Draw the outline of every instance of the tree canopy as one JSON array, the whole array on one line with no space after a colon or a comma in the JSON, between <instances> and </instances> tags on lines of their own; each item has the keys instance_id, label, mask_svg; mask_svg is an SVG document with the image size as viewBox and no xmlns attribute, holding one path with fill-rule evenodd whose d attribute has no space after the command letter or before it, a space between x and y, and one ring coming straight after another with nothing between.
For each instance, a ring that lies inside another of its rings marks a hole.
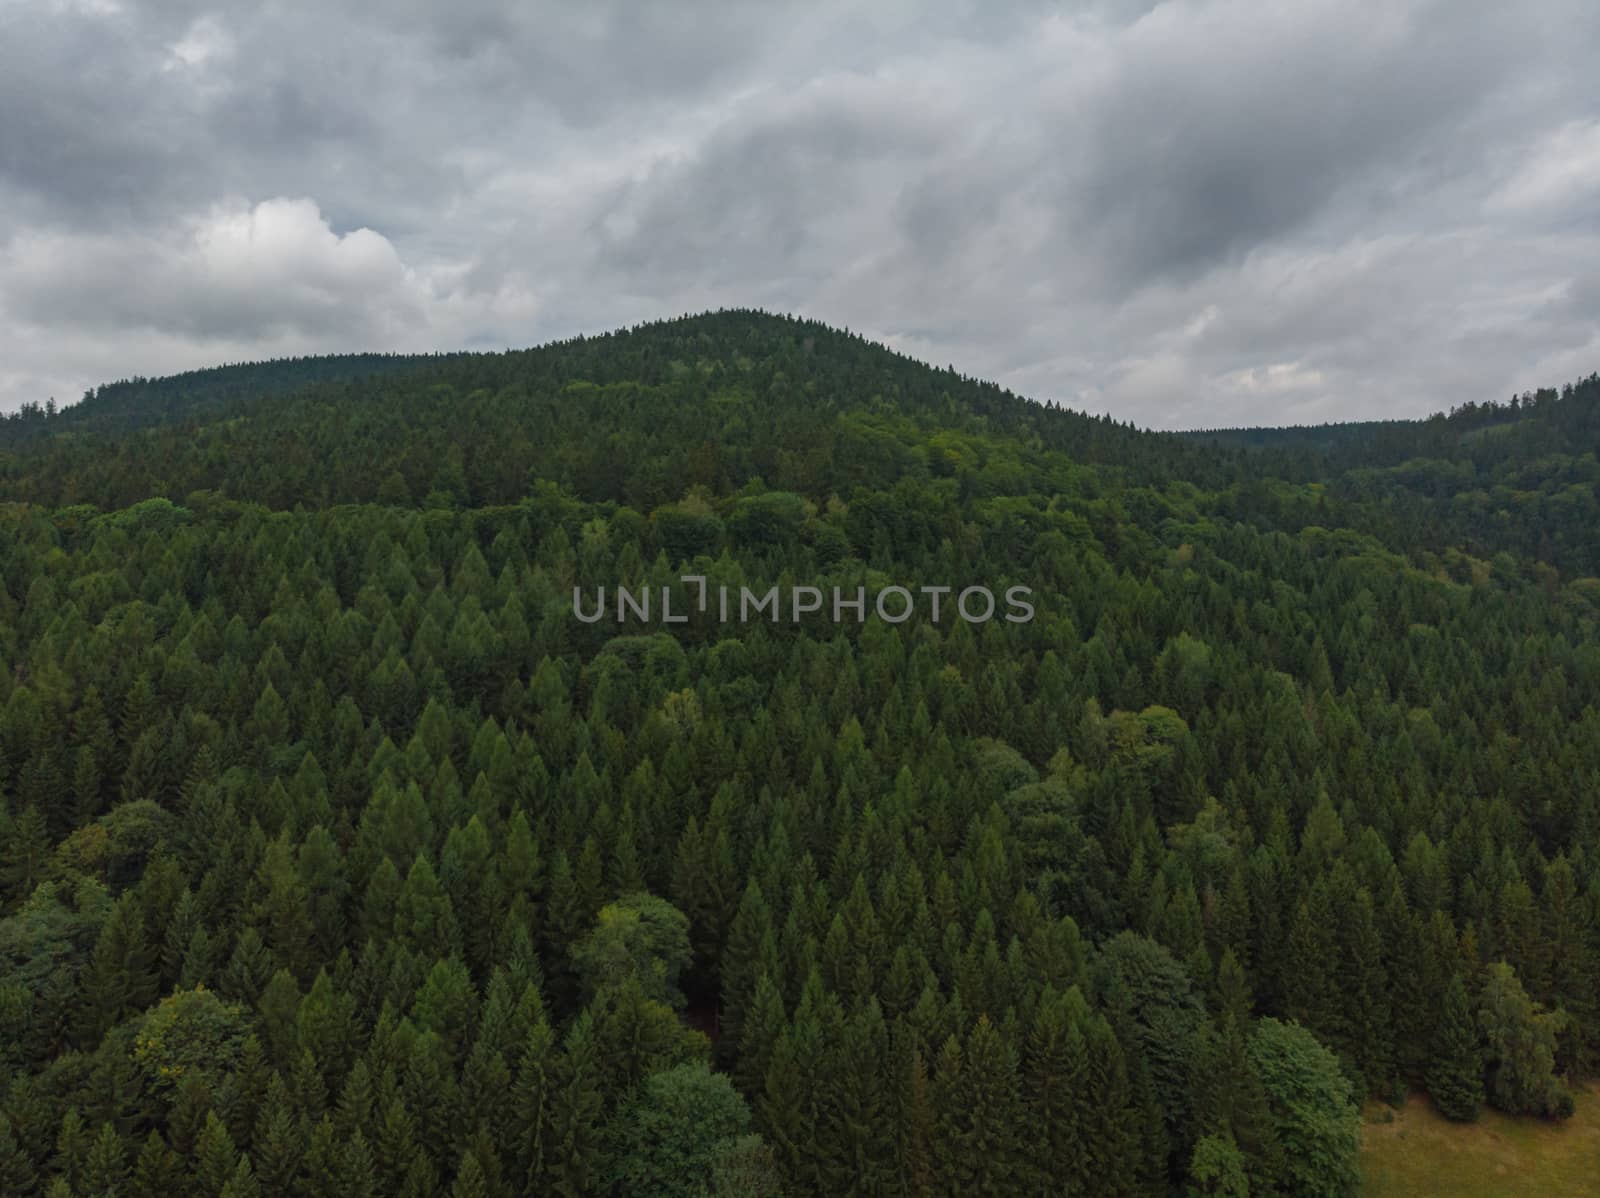
<instances>
[{"instance_id":1,"label":"tree canopy","mask_svg":"<svg viewBox=\"0 0 1600 1198\"><path fill-rule=\"evenodd\" d=\"M1176 437L1043 406L809 321L726 311L508 354L304 359L107 386L74 407L0 421L0 1193L322 1197L326 1195L711 1194L1353 1194L1359 1104L1425 1086L1454 1118L1491 1105L1559 1119L1600 1062L1600 810L1600 381L1395 426ZM719 620L699 591L1027 585L1035 618L970 623L920 604L909 619ZM685 623L575 619L574 586L669 592Z\"/></svg>"}]
</instances>

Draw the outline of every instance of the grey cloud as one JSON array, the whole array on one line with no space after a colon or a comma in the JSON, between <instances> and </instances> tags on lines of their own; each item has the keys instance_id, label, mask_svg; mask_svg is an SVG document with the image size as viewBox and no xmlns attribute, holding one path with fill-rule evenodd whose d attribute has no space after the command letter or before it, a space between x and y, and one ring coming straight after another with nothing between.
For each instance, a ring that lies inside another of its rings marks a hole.
<instances>
[{"instance_id":1,"label":"grey cloud","mask_svg":"<svg viewBox=\"0 0 1600 1198\"><path fill-rule=\"evenodd\" d=\"M1131 288L1155 276L1194 275L1267 240L1292 232L1332 205L1363 200L1423 164L1431 145L1493 96L1539 41L1505 6L1454 1L1375 8L1318 2L1263 11L1252 7L1219 4L1195 13L1170 5L1138 25L1116 46L1118 72L1082 102L1088 110L1082 168L1071 174L1064 208L1092 228L1118 268L1114 281ZM1450 151L1472 153L1473 147L1456 144Z\"/></svg>"},{"instance_id":2,"label":"grey cloud","mask_svg":"<svg viewBox=\"0 0 1600 1198\"><path fill-rule=\"evenodd\" d=\"M272 200L248 209L218 209L200 221L153 238L72 238L48 235L13 246L0 260L8 281L6 297L13 318L44 327L74 322L85 329L145 329L204 340L334 332L370 339L385 322L417 326L423 319L414 285L391 243L367 229L337 236L310 202Z\"/></svg>"},{"instance_id":3,"label":"grey cloud","mask_svg":"<svg viewBox=\"0 0 1600 1198\"><path fill-rule=\"evenodd\" d=\"M286 351L517 345L720 304L760 304L836 322L1034 395L1161 426L1414 414L1594 370L1600 298L1600 100L1591 86L1600 10L1580 0L1272 4L1265 0L1103 0L1069 9L1039 0L1007 5L694 0L668 5L363 0L344 6L0 1L0 407L113 377Z\"/></svg>"},{"instance_id":4,"label":"grey cloud","mask_svg":"<svg viewBox=\"0 0 1600 1198\"><path fill-rule=\"evenodd\" d=\"M596 228L601 262L620 275L667 283L682 278L738 283L757 273L775 281L792 277L817 279L836 273L853 247L829 254L830 244L848 237L872 186L893 191L899 171L916 168L918 157L936 146L941 132L881 84L856 76L833 76L785 106L722 130L691 155L666 161L621 189Z\"/></svg>"}]
</instances>

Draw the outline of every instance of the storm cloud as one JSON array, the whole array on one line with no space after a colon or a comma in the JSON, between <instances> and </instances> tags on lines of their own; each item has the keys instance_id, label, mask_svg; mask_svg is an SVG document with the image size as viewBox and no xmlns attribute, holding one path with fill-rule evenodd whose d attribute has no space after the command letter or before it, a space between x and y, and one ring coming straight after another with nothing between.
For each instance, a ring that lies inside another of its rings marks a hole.
<instances>
[{"instance_id":1,"label":"storm cloud","mask_svg":"<svg viewBox=\"0 0 1600 1198\"><path fill-rule=\"evenodd\" d=\"M291 353L509 347L717 306L757 306L816 317L1039 398L1162 428L1414 416L1600 370L1600 91L1592 83L1600 10L1581 0L1434 0L1041 4L517 3L200 4L182 0L0 0L0 410L125 377Z\"/></svg>"}]
</instances>

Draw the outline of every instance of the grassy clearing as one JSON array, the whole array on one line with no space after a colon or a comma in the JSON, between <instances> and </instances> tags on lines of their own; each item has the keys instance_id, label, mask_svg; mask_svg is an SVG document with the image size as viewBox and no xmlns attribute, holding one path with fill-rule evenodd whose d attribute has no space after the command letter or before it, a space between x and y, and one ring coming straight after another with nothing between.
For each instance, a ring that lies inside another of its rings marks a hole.
<instances>
[{"instance_id":1,"label":"grassy clearing","mask_svg":"<svg viewBox=\"0 0 1600 1198\"><path fill-rule=\"evenodd\" d=\"M1415 1094L1390 1123L1379 1122L1391 1108L1379 1105L1368 1108L1363 1129L1362 1171L1366 1198L1420 1198L1434 1195L1471 1198L1600 1198L1600 1094L1588 1089L1576 1094L1576 1114L1562 1125L1529 1118L1514 1118L1486 1109L1475 1124L1453 1124L1439 1115L1425 1095Z\"/></svg>"}]
</instances>

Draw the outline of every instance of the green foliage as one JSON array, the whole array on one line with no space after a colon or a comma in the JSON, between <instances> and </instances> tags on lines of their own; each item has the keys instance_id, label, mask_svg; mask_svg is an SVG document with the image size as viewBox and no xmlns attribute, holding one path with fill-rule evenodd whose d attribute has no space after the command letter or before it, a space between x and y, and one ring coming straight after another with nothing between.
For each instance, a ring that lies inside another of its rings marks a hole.
<instances>
[{"instance_id":1,"label":"green foliage","mask_svg":"<svg viewBox=\"0 0 1600 1198\"><path fill-rule=\"evenodd\" d=\"M1250 1188L1243 1155L1231 1139L1220 1136L1206 1136L1197 1141L1189 1166L1190 1183L1188 1193L1196 1198L1249 1198Z\"/></svg>"},{"instance_id":2,"label":"green foliage","mask_svg":"<svg viewBox=\"0 0 1600 1198\"><path fill-rule=\"evenodd\" d=\"M648 893L632 894L600 908L594 928L572 948L572 959L588 994L594 995L635 980L646 997L680 1008L685 1000L678 987L679 975L689 961L688 920L673 905Z\"/></svg>"},{"instance_id":3,"label":"green foliage","mask_svg":"<svg viewBox=\"0 0 1600 1198\"><path fill-rule=\"evenodd\" d=\"M710 1189L720 1164L723 1179L731 1181L737 1168L747 1172L760 1161L759 1152L738 1141L749 1133L751 1112L726 1077L699 1065L682 1065L646 1077L637 1095L618 1108L606 1128L609 1191L621 1195L649 1193L667 1198L694 1198Z\"/></svg>"},{"instance_id":4,"label":"green foliage","mask_svg":"<svg viewBox=\"0 0 1600 1198\"><path fill-rule=\"evenodd\" d=\"M169 499L162 497L153 497L138 502L121 511L102 517L110 526L124 532L139 533L150 531L165 534L191 518L192 514L188 509L172 503Z\"/></svg>"},{"instance_id":5,"label":"green foliage","mask_svg":"<svg viewBox=\"0 0 1600 1198\"><path fill-rule=\"evenodd\" d=\"M1258 1024L1248 1044L1250 1061L1270 1100L1275 1133L1283 1153L1283 1170L1278 1189L1311 1198L1349 1198L1360 1190L1355 1156L1359 1141L1359 1113L1337 1059L1301 1026L1265 1017Z\"/></svg>"},{"instance_id":6,"label":"green foliage","mask_svg":"<svg viewBox=\"0 0 1600 1198\"><path fill-rule=\"evenodd\" d=\"M1497 962L1487 967L1478 1005L1478 1026L1484 1041L1488 1099L1497 1109L1510 1113L1566 1117L1572 1113L1572 1097L1554 1076L1555 1039L1565 1020L1561 1013L1547 1012L1530 999L1509 963Z\"/></svg>"},{"instance_id":7,"label":"green foliage","mask_svg":"<svg viewBox=\"0 0 1600 1198\"><path fill-rule=\"evenodd\" d=\"M1033 403L810 322L728 311L510 354L308 359L111 385L68 410L0 422L0 1192L86 1194L85 1173L144 1195L591 1194L606 1186L618 1136L641 1171L692 1153L694 1185L708 1193L1350 1193L1356 1100L1423 1083L1459 1115L1481 1101L1560 1116L1565 1090L1599 1065L1600 602L1596 441L1600 379L1520 403L1368 428L1175 438ZM910 620L588 625L571 617L572 586L672 587L675 612L693 607L683 562L718 586L1029 585L1037 618L970 625L923 602ZM693 1078L669 1104L644 1102L661 1076ZM725 1113L702 1127L693 1094Z\"/></svg>"},{"instance_id":8,"label":"green foliage","mask_svg":"<svg viewBox=\"0 0 1600 1198\"><path fill-rule=\"evenodd\" d=\"M780 1198L784 1191L775 1155L759 1135L751 1133L723 1141L715 1150L711 1164L712 1180L710 1190L712 1198Z\"/></svg>"},{"instance_id":9,"label":"green foliage","mask_svg":"<svg viewBox=\"0 0 1600 1198\"><path fill-rule=\"evenodd\" d=\"M222 1076L237 1067L250 1024L241 1006L223 1002L217 995L200 986L190 990L177 991L162 998L142 1020L134 1042L133 1056L157 1086L174 1087L187 1073L196 1072L214 1086Z\"/></svg>"},{"instance_id":10,"label":"green foliage","mask_svg":"<svg viewBox=\"0 0 1600 1198\"><path fill-rule=\"evenodd\" d=\"M789 492L768 492L736 500L730 513L727 524L729 533L743 547L758 550L786 543L795 537L806 515L806 503L803 496Z\"/></svg>"}]
</instances>

